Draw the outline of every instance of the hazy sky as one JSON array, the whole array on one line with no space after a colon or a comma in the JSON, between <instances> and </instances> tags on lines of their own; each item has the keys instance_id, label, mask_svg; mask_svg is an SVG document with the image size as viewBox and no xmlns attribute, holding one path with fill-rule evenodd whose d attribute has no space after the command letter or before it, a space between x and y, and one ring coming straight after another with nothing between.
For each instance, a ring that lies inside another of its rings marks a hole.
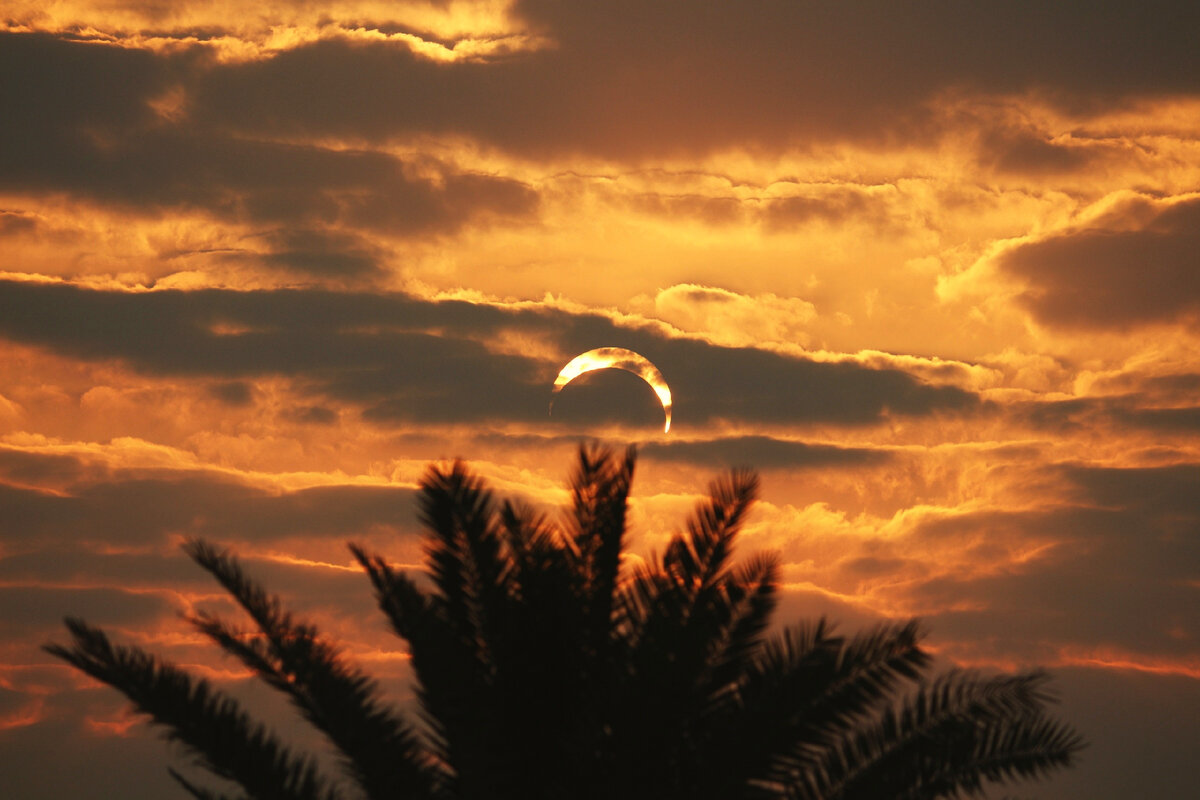
<instances>
[{"instance_id":1,"label":"hazy sky","mask_svg":"<svg viewBox=\"0 0 1200 800\"><path fill-rule=\"evenodd\" d=\"M180 611L229 605L177 547L190 534L233 546L266 583L316 620L399 697L406 695L404 648L388 635L344 543L361 540L410 565L421 561L412 490L429 461L463 456L505 493L557 506L574 448L587 437L642 446L632 519L636 552L661 547L713 475L735 464L760 468L765 489L740 548L781 552L786 583L780 619L828 614L849 631L881 618L924 617L941 661L994 670L1041 664L1055 672L1064 716L1092 741L1078 769L1015 793L1050 800L1182 797L1196 791L1200 725L1200 26L1196 3L728 2L304 2L19 0L0 3L0 770L9 798L171 797L165 766L179 754L128 713L122 699L39 652L72 613L202 672L250 699L281 726L290 718L178 618ZM555 374L573 356L596 347L631 348L658 366L675 396L669 435L653 391L628 372L592 372L567 385L547 414Z\"/></svg>"}]
</instances>

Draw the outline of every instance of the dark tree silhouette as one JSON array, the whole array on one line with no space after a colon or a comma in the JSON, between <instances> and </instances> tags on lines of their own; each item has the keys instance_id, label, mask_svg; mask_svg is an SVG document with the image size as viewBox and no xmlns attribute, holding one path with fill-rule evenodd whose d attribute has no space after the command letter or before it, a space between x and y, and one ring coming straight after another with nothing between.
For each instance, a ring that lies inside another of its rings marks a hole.
<instances>
[{"instance_id":1,"label":"dark tree silhouette","mask_svg":"<svg viewBox=\"0 0 1200 800\"><path fill-rule=\"evenodd\" d=\"M1047 716L1046 675L1038 671L994 678L958 669L924 681L929 662L916 621L888 625L845 639L823 621L767 634L776 599L776 560L761 555L737 566L730 563L735 537L757 493L757 476L741 470L713 483L682 534L673 537L662 556L624 569L621 559L634 457L583 447L571 483L573 501L562 525L492 495L461 463L429 470L421 485L421 518L428 530L427 575L415 578L394 570L384 558L352 545L393 628L410 646L424 725L415 725L380 701L376 686L311 625L298 621L246 574L233 556L199 540L186 544L188 554L238 600L258 629L251 633L205 613L190 622L288 698L341 756L341 781L325 776L311 757L295 755L213 685L134 647L113 645L104 633L76 619L66 620L74 642L45 649L125 694L210 772L241 787L233 796L206 789L171 771L195 798L243 797L286 800L349 798L798 798L930 798L977 794L985 782L1041 777L1072 762L1083 741L1070 727Z\"/></svg>"}]
</instances>

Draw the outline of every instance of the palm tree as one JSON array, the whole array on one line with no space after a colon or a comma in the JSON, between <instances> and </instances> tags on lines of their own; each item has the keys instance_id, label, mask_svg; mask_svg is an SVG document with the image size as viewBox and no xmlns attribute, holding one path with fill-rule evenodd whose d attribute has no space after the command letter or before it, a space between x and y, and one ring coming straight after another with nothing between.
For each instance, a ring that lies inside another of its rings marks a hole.
<instances>
[{"instance_id":1,"label":"palm tree","mask_svg":"<svg viewBox=\"0 0 1200 800\"><path fill-rule=\"evenodd\" d=\"M446 798L936 798L978 793L984 782L1041 777L1071 763L1083 740L1068 726L1047 716L1046 674L1037 671L990 678L961 669L923 680L929 665L916 621L885 625L850 638L838 636L824 620L768 634L768 622L776 601L776 560L765 555L732 565L732 546L759 487L756 475L739 470L713 483L682 534L675 535L662 554L631 568L622 565L627 503L636 458L584 447L571 480L572 504L560 525L511 501L500 503L461 463L429 470L421 483L421 518L427 529L427 574L413 578L358 545L350 547L372 582L380 608L410 649L424 724L415 724L380 701L376 685L311 625L297 620L245 573L231 553L193 539L184 549L234 596L256 625L253 634L203 612L190 622L290 700L305 718L325 735L341 758L341 782L324 775L313 758L295 754L213 685L135 647L113 645L102 631L70 618L71 645L48 644L46 650L120 691L192 754L200 768L240 786L234 795L206 789L171 771L196 799Z\"/></svg>"}]
</instances>

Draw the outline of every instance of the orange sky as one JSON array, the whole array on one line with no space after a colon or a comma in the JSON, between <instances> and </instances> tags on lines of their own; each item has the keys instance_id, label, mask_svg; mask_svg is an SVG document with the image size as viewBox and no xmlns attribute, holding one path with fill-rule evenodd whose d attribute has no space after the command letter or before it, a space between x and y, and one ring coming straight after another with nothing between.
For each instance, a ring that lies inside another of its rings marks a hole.
<instances>
[{"instance_id":1,"label":"orange sky","mask_svg":"<svg viewBox=\"0 0 1200 800\"><path fill-rule=\"evenodd\" d=\"M411 490L429 460L463 456L506 493L556 505L576 443L588 437L641 444L633 546L642 553L666 541L712 475L734 464L758 467L765 485L741 551L779 550L787 583L781 618L828 613L849 630L881 617L923 616L943 659L988 669L1040 663L1056 670L1065 716L1093 741L1079 769L1024 792L1045 798L1182 797L1200 733L1200 103L1199 13L1190 3L1024 6L994 3L682 3L420 2L181 3L4 2L0 35L0 768L21 798L128 796L129 769L148 798L168 792L167 752L144 726L130 724L115 693L88 683L38 650L75 613L248 692L246 677L205 647L176 612L225 600L177 550L183 535L202 535L236 548L257 571L403 694L406 669L399 641L388 637L343 543L364 540L407 564L421 561ZM614 370L584 374L549 403L555 374L573 356L596 347L631 348L661 369L675 401L668 434L654 393L634 375Z\"/></svg>"}]
</instances>

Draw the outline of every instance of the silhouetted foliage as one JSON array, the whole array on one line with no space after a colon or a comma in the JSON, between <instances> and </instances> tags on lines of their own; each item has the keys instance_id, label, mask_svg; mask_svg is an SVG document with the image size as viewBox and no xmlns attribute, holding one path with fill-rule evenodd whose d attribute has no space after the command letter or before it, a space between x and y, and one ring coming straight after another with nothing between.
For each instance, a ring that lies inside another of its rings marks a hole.
<instances>
[{"instance_id":1,"label":"silhouetted foliage","mask_svg":"<svg viewBox=\"0 0 1200 800\"><path fill-rule=\"evenodd\" d=\"M776 560L762 556L732 565L732 545L758 490L757 476L741 470L711 484L709 497L661 555L624 570L621 562L634 457L583 447L571 481L572 504L562 525L492 495L462 464L428 470L421 487L421 518L428 530L426 579L399 573L381 556L352 545L393 628L409 645L425 725L417 727L379 700L377 687L312 626L298 621L246 574L232 554L192 540L186 552L236 598L258 628L253 634L207 613L191 618L194 626L278 690L330 741L342 759L341 783L321 774L313 759L294 755L214 686L134 647L112 645L103 632L70 618L71 645L45 649L124 693L211 773L236 783L249 798L603 798L936 798L978 793L983 782L1040 777L1070 764L1083 742L1071 728L1047 716L1046 675L1037 671L991 678L960 669L923 681L930 659L920 648L917 622L888 624L850 638L838 637L824 620L767 635L776 600ZM181 785L196 798L225 798L171 771Z\"/></svg>"}]
</instances>

